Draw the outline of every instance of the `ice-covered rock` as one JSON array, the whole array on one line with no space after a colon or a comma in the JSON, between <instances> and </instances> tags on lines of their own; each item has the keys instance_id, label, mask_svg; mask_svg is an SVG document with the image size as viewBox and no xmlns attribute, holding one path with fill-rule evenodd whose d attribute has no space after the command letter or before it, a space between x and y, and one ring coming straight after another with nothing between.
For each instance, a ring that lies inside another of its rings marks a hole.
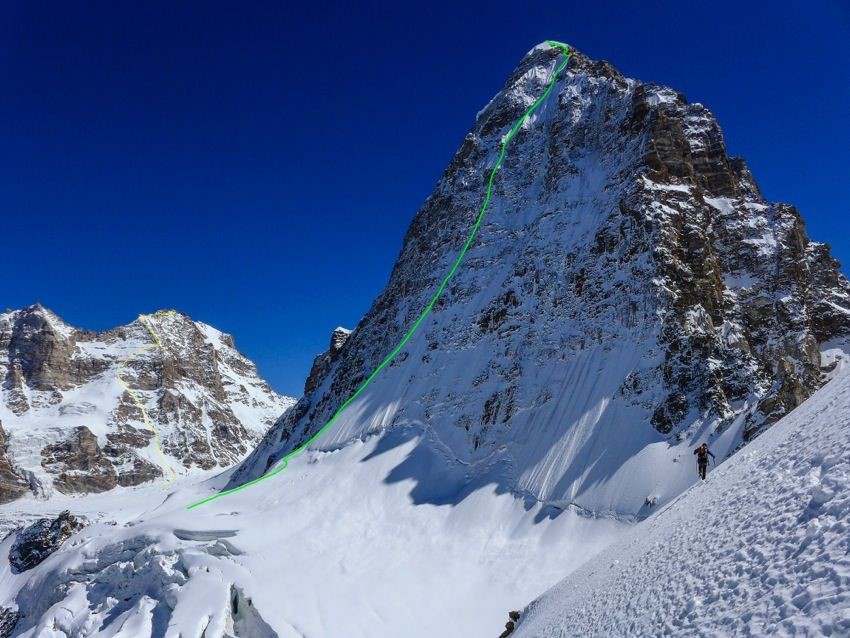
<instances>
[{"instance_id":1,"label":"ice-covered rock","mask_svg":"<svg viewBox=\"0 0 850 638\"><path fill-rule=\"evenodd\" d=\"M38 565L59 548L73 533L85 527L83 522L66 510L62 512L55 518L42 518L18 532L9 552L9 561L12 567L18 572L26 571Z\"/></svg>"}]
</instances>

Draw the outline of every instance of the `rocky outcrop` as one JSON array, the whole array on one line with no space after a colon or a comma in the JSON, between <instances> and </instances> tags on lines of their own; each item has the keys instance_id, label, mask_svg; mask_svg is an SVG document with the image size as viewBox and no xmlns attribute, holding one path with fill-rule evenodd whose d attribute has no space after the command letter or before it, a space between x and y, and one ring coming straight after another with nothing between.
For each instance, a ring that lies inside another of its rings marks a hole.
<instances>
[{"instance_id":1,"label":"rocky outcrop","mask_svg":"<svg viewBox=\"0 0 850 638\"><path fill-rule=\"evenodd\" d=\"M58 443L49 445L42 449L42 467L56 475L53 481L54 487L62 493L95 493L107 491L119 485L115 468L100 448L96 437L87 427L81 426L74 429L70 437Z\"/></svg>"},{"instance_id":2,"label":"rocky outcrop","mask_svg":"<svg viewBox=\"0 0 850 638\"><path fill-rule=\"evenodd\" d=\"M137 451L148 447L153 437L153 433L149 430L141 430L123 424L118 426L117 431L106 433L107 444L103 448L103 454L116 469L117 479L117 484L124 487L136 485L156 479L162 476L162 469L151 462L138 456Z\"/></svg>"},{"instance_id":3,"label":"rocky outcrop","mask_svg":"<svg viewBox=\"0 0 850 638\"><path fill-rule=\"evenodd\" d=\"M18 611L12 608L0 607L0 638L9 638L12 636L18 622L20 615Z\"/></svg>"},{"instance_id":4,"label":"rocky outcrop","mask_svg":"<svg viewBox=\"0 0 850 638\"><path fill-rule=\"evenodd\" d=\"M12 466L8 456L7 445L7 437L0 421L0 504L9 502L18 498L28 492L28 484L26 480L18 474Z\"/></svg>"},{"instance_id":5,"label":"rocky outcrop","mask_svg":"<svg viewBox=\"0 0 850 638\"><path fill-rule=\"evenodd\" d=\"M513 634L516 628L516 624L520 617L520 612L516 611L512 611L508 613L509 619L505 625L505 630L500 634L499 638L507 638Z\"/></svg>"},{"instance_id":6,"label":"rocky outcrop","mask_svg":"<svg viewBox=\"0 0 850 638\"><path fill-rule=\"evenodd\" d=\"M124 326L97 334L72 327L39 304L24 309L0 314L0 413L7 431L0 435L0 499L11 500L24 493L21 488L31 485L49 495L51 488L64 493L100 492L118 486L130 486L157 479L175 469L196 467L207 470L230 465L243 458L270 425L294 400L277 395L257 374L255 366L235 349L232 337L171 310L155 313ZM166 460L155 448L154 427ZM136 401L142 402L148 421Z\"/></svg>"},{"instance_id":7,"label":"rocky outcrop","mask_svg":"<svg viewBox=\"0 0 850 638\"><path fill-rule=\"evenodd\" d=\"M278 634L264 620L250 597L247 597L239 587L231 584L230 593L230 605L226 623L227 633L236 636L250 636L256 638L278 638Z\"/></svg>"},{"instance_id":8,"label":"rocky outcrop","mask_svg":"<svg viewBox=\"0 0 850 638\"><path fill-rule=\"evenodd\" d=\"M18 532L15 540L9 552L9 562L16 573L24 572L38 565L62 546L71 535L85 526L83 522L66 510L61 513L55 519L45 518L39 519L31 525Z\"/></svg>"},{"instance_id":9,"label":"rocky outcrop","mask_svg":"<svg viewBox=\"0 0 850 638\"><path fill-rule=\"evenodd\" d=\"M11 330L3 330L0 334L0 350L8 352L8 357L11 365L7 383L19 386L21 382L25 383L29 388L51 392L69 388L81 379L76 371L69 363L75 346L66 333L56 328L47 311L40 305L32 306L32 312L17 313L6 320L11 324Z\"/></svg>"},{"instance_id":10,"label":"rocky outcrop","mask_svg":"<svg viewBox=\"0 0 850 638\"><path fill-rule=\"evenodd\" d=\"M309 394L315 390L318 383L322 380L338 357L349 336L351 331L341 327L337 327L332 333L330 342L329 349L315 358L308 376L305 383L305 394Z\"/></svg>"}]
</instances>

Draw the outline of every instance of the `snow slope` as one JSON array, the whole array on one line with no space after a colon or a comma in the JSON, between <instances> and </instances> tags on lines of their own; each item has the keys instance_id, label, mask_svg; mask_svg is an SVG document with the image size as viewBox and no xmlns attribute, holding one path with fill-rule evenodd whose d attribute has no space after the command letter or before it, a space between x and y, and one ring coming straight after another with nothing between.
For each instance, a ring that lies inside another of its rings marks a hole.
<instances>
[{"instance_id":1,"label":"snow slope","mask_svg":"<svg viewBox=\"0 0 850 638\"><path fill-rule=\"evenodd\" d=\"M811 242L794 207L764 201L742 160L727 157L720 129L708 110L668 89L625 78L609 65L577 54L546 102L518 133L495 183L491 208L457 275L414 337L319 441L273 478L188 512L184 505L257 477L315 433L401 339L433 294L463 245L482 200L483 182L505 132L544 88L559 53L544 45L531 51L478 120L438 185L412 222L388 285L350 336L336 330L329 351L317 358L304 397L277 422L241 466L203 483L185 483L160 493L151 485L68 501L94 521L36 569L18 575L0 569L0 606L20 611L19 636L432 636L498 636L507 612L534 598L625 534L633 523L675 499L695 481L691 446L708 438L720 460L820 388L838 353L827 344L850 333L850 286L825 245Z\"/></svg>"},{"instance_id":2,"label":"snow slope","mask_svg":"<svg viewBox=\"0 0 850 638\"><path fill-rule=\"evenodd\" d=\"M223 499L188 512L183 506L209 490L210 484L190 487L185 483L167 493L147 486L43 504L102 519L73 536L64 547L31 572L10 574L6 558L11 539L0 545L0 607L17 608L21 614L17 637L101 636L219 636L236 622L230 602L234 597L251 600L257 634L235 632L238 636L325 637L486 637L496 635L507 611L534 597L628 529L629 522L605 517L589 517L570 508L561 514L496 491L494 482L472 491L457 505L413 504L411 493L423 485L409 476L427 476L431 496L437 497L450 467L445 458L420 456L417 431L408 431L389 438L372 437L332 452L314 452L295 458L269 489L244 490L237 498ZM2 506L7 513L19 503Z\"/></svg>"},{"instance_id":3,"label":"snow slope","mask_svg":"<svg viewBox=\"0 0 850 638\"><path fill-rule=\"evenodd\" d=\"M697 484L655 516L635 526L622 540L583 566L527 608L515 633L515 637L617 636L759 636L763 635L850 636L850 366L845 365L838 376L801 406L710 474L705 484Z\"/></svg>"},{"instance_id":4,"label":"snow slope","mask_svg":"<svg viewBox=\"0 0 850 638\"><path fill-rule=\"evenodd\" d=\"M846 635L850 570L847 552L850 476L850 366L845 366L827 386L666 508L640 525L571 508L561 511L500 491L495 477L455 500L445 487L454 486L453 465L444 455L423 455L422 432L411 427L364 439L334 451L311 451L293 460L268 488L248 490L188 512L183 506L228 482L227 474L198 485L181 484L166 493L150 485L40 503L45 514L68 506L94 520L35 570L13 575L6 566L11 538L0 544L0 607L21 612L16 637L116 636L199 636L491 637L499 634L505 615L573 571L578 570L525 611L517 636L760 635L772 632ZM20 502L1 506L8 515Z\"/></svg>"}]
</instances>

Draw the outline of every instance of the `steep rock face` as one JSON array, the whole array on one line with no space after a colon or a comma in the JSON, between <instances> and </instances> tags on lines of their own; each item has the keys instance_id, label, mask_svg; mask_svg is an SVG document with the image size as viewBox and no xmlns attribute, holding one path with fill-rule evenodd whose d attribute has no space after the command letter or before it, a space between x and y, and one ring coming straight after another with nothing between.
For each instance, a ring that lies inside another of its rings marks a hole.
<instances>
[{"instance_id":1,"label":"steep rock face","mask_svg":"<svg viewBox=\"0 0 850 638\"><path fill-rule=\"evenodd\" d=\"M18 474L12 466L7 455L7 436L0 422L0 503L8 502L16 499L28 492L28 484L23 477Z\"/></svg>"},{"instance_id":2,"label":"steep rock face","mask_svg":"<svg viewBox=\"0 0 850 638\"><path fill-rule=\"evenodd\" d=\"M293 400L278 395L257 374L254 365L236 350L231 337L176 312L160 312L104 333L93 333L71 327L39 305L0 314L0 413L7 431L0 434L0 496L4 502L18 497L29 488L48 495L52 488L64 493L95 492L142 483L175 472L229 466L241 459ZM165 459L157 452L152 427L157 429ZM144 406L151 424L146 423L137 400Z\"/></svg>"},{"instance_id":3,"label":"steep rock face","mask_svg":"<svg viewBox=\"0 0 850 638\"><path fill-rule=\"evenodd\" d=\"M456 483L456 499L475 481L487 481L530 498L597 511L644 515L645 503L676 494L693 479L688 445L709 437L722 457L800 403L822 384L834 351L850 334L850 285L825 245L810 241L794 207L765 201L742 159L728 157L720 128L709 111L671 89L622 77L611 65L576 54L549 98L514 139L496 179L488 213L460 269L433 310L397 357L345 411L314 448L332 449L358 437L400 427L426 433L422 445ZM503 136L545 88L560 52L541 44L523 59L502 90L483 110L434 191L412 221L388 284L340 350L315 368L299 406L283 416L232 478L231 486L256 477L318 430L399 342L445 276L472 227Z\"/></svg>"},{"instance_id":4,"label":"steep rock face","mask_svg":"<svg viewBox=\"0 0 850 638\"><path fill-rule=\"evenodd\" d=\"M116 470L103 453L98 444L97 438L86 426L79 426L72 431L69 437L59 442L45 446L42 450L42 466L58 474L54 477L53 486L62 493L95 493L110 490L118 484Z\"/></svg>"},{"instance_id":5,"label":"steep rock face","mask_svg":"<svg viewBox=\"0 0 850 638\"><path fill-rule=\"evenodd\" d=\"M305 395L311 394L324 377L329 371L332 365L336 360L339 353L350 335L351 331L341 327L337 327L332 333L330 342L329 349L315 358L305 384Z\"/></svg>"}]
</instances>

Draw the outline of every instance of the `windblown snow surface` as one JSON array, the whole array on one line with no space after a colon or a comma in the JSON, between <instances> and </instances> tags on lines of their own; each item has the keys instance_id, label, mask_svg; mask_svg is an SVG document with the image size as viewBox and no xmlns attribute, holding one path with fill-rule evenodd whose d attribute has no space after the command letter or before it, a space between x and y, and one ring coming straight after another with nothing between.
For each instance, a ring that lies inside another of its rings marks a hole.
<instances>
[{"instance_id":1,"label":"windblown snow surface","mask_svg":"<svg viewBox=\"0 0 850 638\"><path fill-rule=\"evenodd\" d=\"M183 506L208 493L211 483L192 486L182 483L166 494L149 486L75 499L65 498L43 504L100 519L70 538L63 547L35 569L19 574L9 572L7 559L12 537L0 544L0 607L17 608L21 616L15 636L38 637L100 636L181 636L338 637L497 636L508 610L520 607L628 529L629 523L611 518L591 518L569 509L560 515L484 485L455 505L412 504L412 487L425 488L408 476L428 474L433 497L443 486L445 461L416 455L418 439L410 433L389 437L373 437L332 452L309 452L292 460L287 470L267 483L189 511ZM257 615L248 619L233 610L249 608ZM8 514L23 501L4 506Z\"/></svg>"},{"instance_id":2,"label":"windblown snow surface","mask_svg":"<svg viewBox=\"0 0 850 638\"><path fill-rule=\"evenodd\" d=\"M577 636L850 636L850 367L845 366L838 376L801 406L710 474L705 484L697 484L655 516L635 526L621 541L590 561L528 607L514 636L535 638Z\"/></svg>"}]
</instances>

